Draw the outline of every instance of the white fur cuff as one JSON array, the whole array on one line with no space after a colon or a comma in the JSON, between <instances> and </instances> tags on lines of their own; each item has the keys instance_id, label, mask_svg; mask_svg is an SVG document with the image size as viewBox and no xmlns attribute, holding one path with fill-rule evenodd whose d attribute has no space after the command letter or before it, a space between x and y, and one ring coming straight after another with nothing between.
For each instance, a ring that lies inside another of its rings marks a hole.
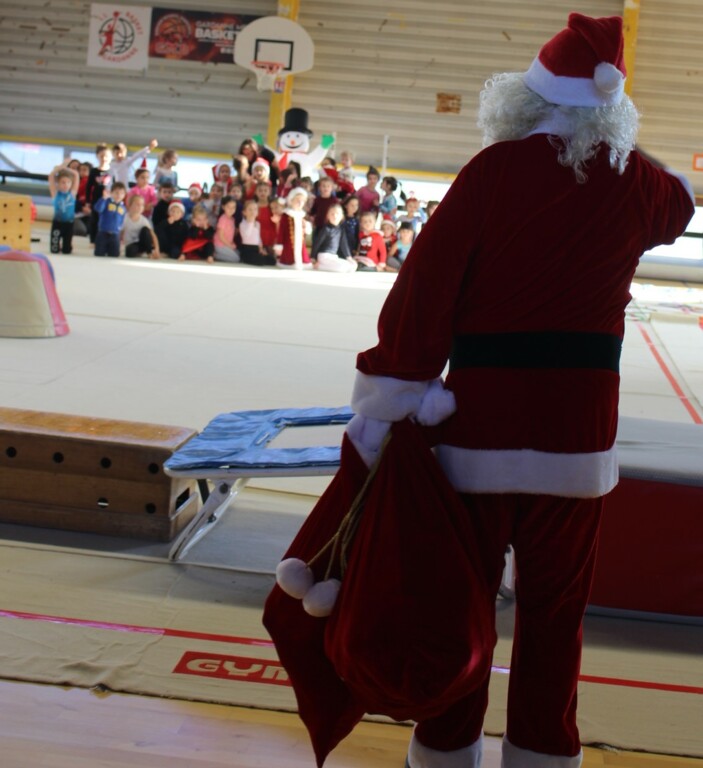
<instances>
[{"instance_id":1,"label":"white fur cuff","mask_svg":"<svg viewBox=\"0 0 703 768\"><path fill-rule=\"evenodd\" d=\"M410 415L416 415L429 385L429 381L407 381L390 377L370 375L357 372L352 394L351 406L355 413L375 419L387 421L399 421Z\"/></svg>"},{"instance_id":2,"label":"white fur cuff","mask_svg":"<svg viewBox=\"0 0 703 768\"><path fill-rule=\"evenodd\" d=\"M581 751L576 755L571 757L539 753L517 747L511 744L505 736L502 745L502 768L580 768L583 756Z\"/></svg>"},{"instance_id":3,"label":"white fur cuff","mask_svg":"<svg viewBox=\"0 0 703 768\"><path fill-rule=\"evenodd\" d=\"M346 428L346 432L365 464L369 467L373 465L377 457L381 445L391 426L391 422L370 418L357 414L351 419Z\"/></svg>"}]
</instances>

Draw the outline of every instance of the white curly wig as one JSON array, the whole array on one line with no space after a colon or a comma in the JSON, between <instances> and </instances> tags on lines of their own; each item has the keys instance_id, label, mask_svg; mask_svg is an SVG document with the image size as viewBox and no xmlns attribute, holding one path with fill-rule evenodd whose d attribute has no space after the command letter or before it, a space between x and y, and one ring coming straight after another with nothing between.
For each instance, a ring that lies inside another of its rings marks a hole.
<instances>
[{"instance_id":1,"label":"white curly wig","mask_svg":"<svg viewBox=\"0 0 703 768\"><path fill-rule=\"evenodd\" d=\"M495 75L487 81L479 97L478 127L482 130L484 147L500 141L518 140L544 126L551 135L550 140L558 151L558 161L564 166L572 168L579 183L587 181L586 167L589 160L596 156L601 142L609 146L609 164L622 175L630 152L634 148L639 125L639 115L631 99L625 94L618 105L599 107L570 107L550 104L523 83L523 73L504 73Z\"/></svg>"}]
</instances>

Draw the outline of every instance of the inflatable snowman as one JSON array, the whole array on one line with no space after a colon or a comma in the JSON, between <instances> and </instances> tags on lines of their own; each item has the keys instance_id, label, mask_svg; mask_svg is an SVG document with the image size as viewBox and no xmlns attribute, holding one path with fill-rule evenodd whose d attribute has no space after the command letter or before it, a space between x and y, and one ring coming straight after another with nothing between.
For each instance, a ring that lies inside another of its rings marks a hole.
<instances>
[{"instance_id":1,"label":"inflatable snowman","mask_svg":"<svg viewBox=\"0 0 703 768\"><path fill-rule=\"evenodd\" d=\"M301 176L311 176L312 172L319 164L326 155L328 149L334 142L334 136L323 134L320 144L314 149L310 151L310 140L313 134L308 128L308 111L298 108L291 108L285 112L283 127L278 131L278 150L276 154L279 169L284 170L292 160L299 163L301 170Z\"/></svg>"}]
</instances>

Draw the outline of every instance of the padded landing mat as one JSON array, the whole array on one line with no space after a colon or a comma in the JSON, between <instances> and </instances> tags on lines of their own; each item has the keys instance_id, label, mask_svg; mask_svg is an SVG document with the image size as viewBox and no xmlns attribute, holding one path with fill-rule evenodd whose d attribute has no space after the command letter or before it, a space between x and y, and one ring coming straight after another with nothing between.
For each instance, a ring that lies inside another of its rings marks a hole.
<instances>
[{"instance_id":1,"label":"padded landing mat","mask_svg":"<svg viewBox=\"0 0 703 768\"><path fill-rule=\"evenodd\" d=\"M273 576L185 564L171 564L154 559L62 551L18 545L0 546L3 578L0 584L0 677L87 687L101 685L119 691L283 710L295 708L294 696L260 621L263 602L273 583ZM584 743L605 743L624 748L703 757L703 738L699 726L703 716L703 680L699 677L702 628L587 617L583 673L580 688L580 722ZM503 732L513 614L511 604L498 602L499 637L486 730L495 734Z\"/></svg>"}]
</instances>

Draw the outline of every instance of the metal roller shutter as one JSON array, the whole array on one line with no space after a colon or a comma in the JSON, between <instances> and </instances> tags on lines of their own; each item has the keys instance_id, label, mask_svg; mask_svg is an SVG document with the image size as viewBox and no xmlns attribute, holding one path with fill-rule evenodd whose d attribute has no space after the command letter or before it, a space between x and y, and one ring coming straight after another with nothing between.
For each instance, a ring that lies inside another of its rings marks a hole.
<instances>
[{"instance_id":1,"label":"metal roller shutter","mask_svg":"<svg viewBox=\"0 0 703 768\"><path fill-rule=\"evenodd\" d=\"M355 0L343 3L327 0L302 0L299 21L308 29L316 45L314 70L295 77L292 104L309 110L311 126L316 133L336 132L339 149L354 150L357 164L381 164L384 135L390 135L388 166L396 168L455 172L481 148L481 138L475 125L478 94L488 76L495 72L525 70L542 44L562 27L574 5L572 0L524 3L519 0L437 0L429 4L424 0ZM596 16L622 14L622 0L592 0L579 3L579 12ZM437 112L442 104L456 107L460 98L460 112Z\"/></svg>"},{"instance_id":2,"label":"metal roller shutter","mask_svg":"<svg viewBox=\"0 0 703 768\"><path fill-rule=\"evenodd\" d=\"M703 151L703 10L700 0L642 0L632 96L642 114L640 144L671 167L686 174L698 193L703 192L703 165L698 172L693 170L693 155Z\"/></svg>"},{"instance_id":3,"label":"metal roller shutter","mask_svg":"<svg viewBox=\"0 0 703 768\"><path fill-rule=\"evenodd\" d=\"M0 134L79 141L120 140L135 146L157 135L161 144L212 152L227 152L236 147L244 136L267 131L270 95L256 91L255 77L235 65L151 59L146 72L107 71L86 66L91 3L66 0L3 0L0 12ZM161 4L129 0L127 4L135 5L234 12L230 0L211 0L204 9L183 0L166 0ZM236 4L236 13L255 15L276 14L276 0L250 0Z\"/></svg>"}]
</instances>

